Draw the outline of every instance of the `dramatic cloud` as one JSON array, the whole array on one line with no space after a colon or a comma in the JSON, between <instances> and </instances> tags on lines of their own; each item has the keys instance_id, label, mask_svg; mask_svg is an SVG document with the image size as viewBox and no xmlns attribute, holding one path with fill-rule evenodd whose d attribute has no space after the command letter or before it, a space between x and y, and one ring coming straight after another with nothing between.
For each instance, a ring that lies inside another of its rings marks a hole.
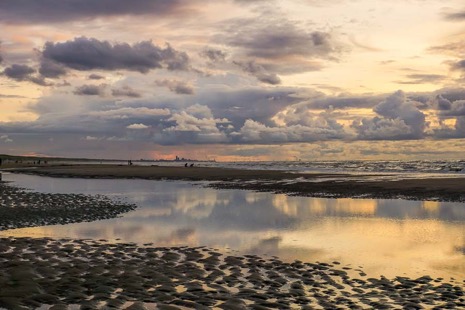
<instances>
[{"instance_id":1,"label":"dramatic cloud","mask_svg":"<svg viewBox=\"0 0 465 310\"><path fill-rule=\"evenodd\" d=\"M101 0L97 1L91 0L43 0L39 1L31 0L2 0L0 3L0 21L8 23L41 23L68 22L72 20L86 19L91 19L99 17L110 16L145 15L163 16L184 12L189 9L189 1L181 0L134 0L130 1L124 0Z\"/></svg>"},{"instance_id":2,"label":"dramatic cloud","mask_svg":"<svg viewBox=\"0 0 465 310\"><path fill-rule=\"evenodd\" d=\"M391 140L414 139L421 139L425 135L424 131L426 126L425 119L425 114L418 109L415 104L407 99L404 92L398 91L374 107L373 111L379 115L372 118L364 118L359 121L354 121L352 127L356 130L359 139L366 140Z\"/></svg>"},{"instance_id":3,"label":"dramatic cloud","mask_svg":"<svg viewBox=\"0 0 465 310\"><path fill-rule=\"evenodd\" d=\"M281 59L299 57L333 58L338 50L330 33L318 31L308 31L287 20L266 19L243 19L233 20L224 34L224 42L233 47L239 47L244 49L245 55L253 58L274 59Z\"/></svg>"},{"instance_id":4,"label":"dramatic cloud","mask_svg":"<svg viewBox=\"0 0 465 310\"><path fill-rule=\"evenodd\" d=\"M14 64L9 67L8 67L4 70L3 74L9 78L13 79L17 81L22 81L27 80L30 76L32 74L36 72L37 71L33 68L26 65L22 65Z\"/></svg>"},{"instance_id":5,"label":"dramatic cloud","mask_svg":"<svg viewBox=\"0 0 465 310\"><path fill-rule=\"evenodd\" d=\"M463 60L461 60L456 62L451 65L451 67L454 71L455 70L465 71L465 59Z\"/></svg>"},{"instance_id":6,"label":"dramatic cloud","mask_svg":"<svg viewBox=\"0 0 465 310\"><path fill-rule=\"evenodd\" d=\"M353 96L355 95L326 96L320 93L315 94L316 98L312 98L305 104L304 108L321 109L325 110L328 109L336 109L359 108L371 108L378 104L381 99L380 95L364 95Z\"/></svg>"},{"instance_id":7,"label":"dramatic cloud","mask_svg":"<svg viewBox=\"0 0 465 310\"><path fill-rule=\"evenodd\" d=\"M47 59L42 59L39 70L39 73L43 76L49 78L57 78L67 74L67 72L65 68L61 65Z\"/></svg>"},{"instance_id":8,"label":"dramatic cloud","mask_svg":"<svg viewBox=\"0 0 465 310\"><path fill-rule=\"evenodd\" d=\"M456 12L447 14L445 16L446 19L454 21L458 21L465 20L465 10L464 10Z\"/></svg>"},{"instance_id":9,"label":"dramatic cloud","mask_svg":"<svg viewBox=\"0 0 465 310\"><path fill-rule=\"evenodd\" d=\"M88 77L89 80L96 80L105 79L105 77L101 75L93 73L94 74L90 74Z\"/></svg>"},{"instance_id":10,"label":"dramatic cloud","mask_svg":"<svg viewBox=\"0 0 465 310\"><path fill-rule=\"evenodd\" d=\"M169 116L172 113L167 109L156 109L144 107L135 108L127 107L122 108L115 108L106 110L89 112L90 117L96 117L100 119L105 119L112 120L110 119L119 120L125 119L132 120L138 120L140 121L148 119L155 119L159 117Z\"/></svg>"},{"instance_id":11,"label":"dramatic cloud","mask_svg":"<svg viewBox=\"0 0 465 310\"><path fill-rule=\"evenodd\" d=\"M456 57L459 57L463 55L463 51L465 50L465 41L460 41L456 42L448 43L447 44L436 46L430 47L429 50L430 52L448 55Z\"/></svg>"},{"instance_id":12,"label":"dramatic cloud","mask_svg":"<svg viewBox=\"0 0 465 310\"><path fill-rule=\"evenodd\" d=\"M282 17L277 18L265 12L255 18L232 19L225 23L222 34L216 36L217 42L228 45L231 49L231 57L237 64L241 64L245 71L262 72L257 78L266 83L277 84L279 79L275 74L293 74L321 70L327 61L337 61L343 49L341 43L330 32L320 31L311 31L295 22ZM248 64L254 64L261 68L248 68Z\"/></svg>"},{"instance_id":13,"label":"dramatic cloud","mask_svg":"<svg viewBox=\"0 0 465 310\"><path fill-rule=\"evenodd\" d=\"M218 49L214 49L210 48L211 49L206 49L201 52L200 54L201 56L206 58L210 61L215 63L218 62L224 62L226 59L227 54L223 51Z\"/></svg>"},{"instance_id":14,"label":"dramatic cloud","mask_svg":"<svg viewBox=\"0 0 465 310\"><path fill-rule=\"evenodd\" d=\"M310 142L335 139L343 139L348 136L340 125L336 124L335 129L331 127L337 123L333 123L333 124L322 122L321 126L305 126L300 124L281 127L269 127L253 120L247 120L244 125L236 135L241 140L239 141L260 144L269 144L295 142Z\"/></svg>"},{"instance_id":15,"label":"dramatic cloud","mask_svg":"<svg viewBox=\"0 0 465 310\"><path fill-rule=\"evenodd\" d=\"M18 95L9 95L1 94L0 92L0 98L26 98L26 97Z\"/></svg>"},{"instance_id":16,"label":"dramatic cloud","mask_svg":"<svg viewBox=\"0 0 465 310\"><path fill-rule=\"evenodd\" d=\"M227 134L223 131L228 128L229 120L225 119L218 119L214 118L209 108L198 104L196 104L183 111L175 113L167 120L176 123L172 126L164 129L165 136L156 140L160 143L165 143L168 141L173 141L173 134L182 141L190 141L190 143L213 143L228 142Z\"/></svg>"},{"instance_id":17,"label":"dramatic cloud","mask_svg":"<svg viewBox=\"0 0 465 310\"><path fill-rule=\"evenodd\" d=\"M173 80L165 80L154 81L156 85L162 87L167 87L170 91L175 93L178 94L186 95L190 95L194 94L194 88L190 85L183 81Z\"/></svg>"},{"instance_id":18,"label":"dramatic cloud","mask_svg":"<svg viewBox=\"0 0 465 310\"><path fill-rule=\"evenodd\" d=\"M77 87L73 93L76 95L93 96L105 96L106 84L101 84L99 85L84 85Z\"/></svg>"},{"instance_id":19,"label":"dramatic cloud","mask_svg":"<svg viewBox=\"0 0 465 310\"><path fill-rule=\"evenodd\" d=\"M465 88L443 88L433 93L433 94L440 95L446 99L450 101L465 100Z\"/></svg>"},{"instance_id":20,"label":"dramatic cloud","mask_svg":"<svg viewBox=\"0 0 465 310\"><path fill-rule=\"evenodd\" d=\"M406 75L407 80L396 81L396 83L403 84L435 84L444 81L447 77L443 75L435 74L408 74L410 75Z\"/></svg>"},{"instance_id":21,"label":"dramatic cloud","mask_svg":"<svg viewBox=\"0 0 465 310\"><path fill-rule=\"evenodd\" d=\"M153 69L161 68L165 68L169 70L187 70L189 67L189 59L186 53L176 51L168 44L164 49L155 45L150 41L145 41L130 45L126 43L112 43L91 38L80 37L73 40L60 43L47 42L44 47L42 54L44 59L77 70L85 71L97 69L102 70L121 70L136 71L142 73L146 73Z\"/></svg>"},{"instance_id":22,"label":"dramatic cloud","mask_svg":"<svg viewBox=\"0 0 465 310\"><path fill-rule=\"evenodd\" d=\"M51 86L45 80L42 76L33 75L36 71L35 69L26 65L13 64L5 69L2 74L7 77L16 81L26 81L34 83L38 85L45 86Z\"/></svg>"},{"instance_id":23,"label":"dramatic cloud","mask_svg":"<svg viewBox=\"0 0 465 310\"><path fill-rule=\"evenodd\" d=\"M442 95L438 95L435 99L436 106L439 111L439 116L443 118L446 117L454 117L465 116L465 100L456 100L452 101L446 98Z\"/></svg>"},{"instance_id":24,"label":"dramatic cloud","mask_svg":"<svg viewBox=\"0 0 465 310\"><path fill-rule=\"evenodd\" d=\"M267 70L262 66L253 61L250 61L245 63L239 62L235 62L235 64L239 66L246 72L254 76L260 81L267 84L276 85L281 83L281 80L276 74L267 72Z\"/></svg>"},{"instance_id":25,"label":"dramatic cloud","mask_svg":"<svg viewBox=\"0 0 465 310\"><path fill-rule=\"evenodd\" d=\"M444 110L450 110L452 105L450 101L442 96L443 95L438 95L436 98L435 102L436 102L437 109L441 111Z\"/></svg>"},{"instance_id":26,"label":"dramatic cloud","mask_svg":"<svg viewBox=\"0 0 465 310\"><path fill-rule=\"evenodd\" d=\"M139 92L128 86L124 86L118 89L113 89L112 91L112 95L116 97L128 97L137 98L141 97L141 94Z\"/></svg>"}]
</instances>

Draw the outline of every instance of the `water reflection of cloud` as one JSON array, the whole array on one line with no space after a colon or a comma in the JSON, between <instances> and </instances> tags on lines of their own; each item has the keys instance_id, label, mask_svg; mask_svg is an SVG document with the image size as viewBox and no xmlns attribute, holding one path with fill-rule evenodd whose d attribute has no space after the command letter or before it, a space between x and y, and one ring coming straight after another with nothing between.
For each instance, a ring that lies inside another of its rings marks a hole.
<instances>
[{"instance_id":1,"label":"water reflection of cloud","mask_svg":"<svg viewBox=\"0 0 465 310\"><path fill-rule=\"evenodd\" d=\"M198 244L198 239L196 235L196 230L193 228L181 228L173 231L168 236L157 238L156 243L159 246L173 246L181 244L184 244L192 246Z\"/></svg>"},{"instance_id":2,"label":"water reflection of cloud","mask_svg":"<svg viewBox=\"0 0 465 310\"><path fill-rule=\"evenodd\" d=\"M352 216L372 216L376 214L378 204L376 200L344 199L331 199L333 200L316 198L306 199L302 199L302 197L294 197L281 194L279 195L274 195L271 201L272 206L281 212L291 217L298 218L304 216L307 218L314 216L335 216L339 217Z\"/></svg>"},{"instance_id":3,"label":"water reflection of cloud","mask_svg":"<svg viewBox=\"0 0 465 310\"><path fill-rule=\"evenodd\" d=\"M422 207L425 211L428 214L433 217L437 217L441 207L441 202L435 201L424 201L420 203L422 203Z\"/></svg>"},{"instance_id":4,"label":"water reflection of cloud","mask_svg":"<svg viewBox=\"0 0 465 310\"><path fill-rule=\"evenodd\" d=\"M291 246L283 242L283 238L280 236L275 236L268 238L260 239L257 243L248 248L243 250L244 252L249 253L261 255L265 254L269 256L277 256L283 259L290 261L298 259L305 261L312 261L323 255L325 251L323 248L314 248L295 246Z\"/></svg>"},{"instance_id":5,"label":"water reflection of cloud","mask_svg":"<svg viewBox=\"0 0 465 310\"><path fill-rule=\"evenodd\" d=\"M253 204L265 199L266 199L266 195L263 193L248 191L246 192L245 193L245 201L249 204Z\"/></svg>"},{"instance_id":6,"label":"water reflection of cloud","mask_svg":"<svg viewBox=\"0 0 465 310\"><path fill-rule=\"evenodd\" d=\"M95 186L103 193L108 193L117 197L126 196L131 201L137 201L140 208L118 219L88 223L20 230L14 232L26 236L51 236L55 237L120 239L142 243L154 242L155 246L202 245L239 250L249 253L276 255L285 260L322 261L340 260L345 264L364 265L367 272L381 273L387 276L406 272L410 274L444 272L448 274L465 274L465 248L463 224L465 220L465 205L456 203L407 201L403 200L384 200L330 199L298 197L234 190L217 190L193 186L185 182L163 182L132 180L91 180L87 182L65 182L64 189L71 190L72 184L76 184L78 191L86 192L84 188ZM59 192L61 183L54 183L54 190Z\"/></svg>"},{"instance_id":7,"label":"water reflection of cloud","mask_svg":"<svg viewBox=\"0 0 465 310\"><path fill-rule=\"evenodd\" d=\"M184 188L179 190L176 196L176 202L174 207L177 212L181 212L188 215L193 218L205 218L209 216L214 208L218 205L225 205L229 203L229 200L223 196L220 197L217 191L209 190L204 190L200 191L196 188L188 189Z\"/></svg>"}]
</instances>

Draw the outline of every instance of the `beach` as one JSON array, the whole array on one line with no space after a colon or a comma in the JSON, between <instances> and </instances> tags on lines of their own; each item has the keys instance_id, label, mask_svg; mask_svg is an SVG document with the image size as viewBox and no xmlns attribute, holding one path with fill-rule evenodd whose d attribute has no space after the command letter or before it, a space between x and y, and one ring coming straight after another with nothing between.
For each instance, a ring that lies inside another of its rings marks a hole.
<instances>
[{"instance_id":1,"label":"beach","mask_svg":"<svg viewBox=\"0 0 465 310\"><path fill-rule=\"evenodd\" d=\"M28 168L20 168L10 171L55 177L80 178L134 178L156 180L212 181L211 186L216 188L252 190L303 196L337 198L360 198L401 199L432 201L452 201L461 202L465 201L464 177L429 177L402 179L383 179L384 174L360 174L306 173L291 172L275 170L255 170L197 167L129 166L115 165L71 165L67 166L47 166Z\"/></svg>"},{"instance_id":2,"label":"beach","mask_svg":"<svg viewBox=\"0 0 465 310\"><path fill-rule=\"evenodd\" d=\"M135 309L379 309L465 308L464 279L431 276L427 273L417 277L401 275L390 277L372 275L359 265L347 264L342 260L316 261L293 260L285 261L277 256L264 256L253 254L234 254L218 248L205 246L160 246L155 243L138 244L119 240L2 236L0 240L0 308L11 309L43 308L47 309L100 308ZM196 186L287 194L294 196L372 198L399 198L421 200L463 201L464 191L460 185L463 180L459 178L386 180L374 180L374 175L308 174L266 170L242 170L194 167L149 167L92 165L54 166L19 169L15 172L66 179L128 179L126 184L140 180L180 180L194 182L193 193ZM0 187L0 231L14 231L18 228L97 221L120 217L138 208L137 204L110 199L104 195L65 194L34 192L2 183Z\"/></svg>"}]
</instances>

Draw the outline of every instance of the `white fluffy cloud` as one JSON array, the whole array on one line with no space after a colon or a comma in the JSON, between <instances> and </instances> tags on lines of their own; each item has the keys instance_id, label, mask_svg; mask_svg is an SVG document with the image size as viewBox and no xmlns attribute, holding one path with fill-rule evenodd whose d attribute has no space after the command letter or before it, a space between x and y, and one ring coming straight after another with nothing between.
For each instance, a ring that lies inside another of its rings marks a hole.
<instances>
[{"instance_id":1,"label":"white fluffy cloud","mask_svg":"<svg viewBox=\"0 0 465 310\"><path fill-rule=\"evenodd\" d=\"M129 129L137 130L146 129L150 127L141 123L138 124L132 124L127 126L126 128Z\"/></svg>"}]
</instances>

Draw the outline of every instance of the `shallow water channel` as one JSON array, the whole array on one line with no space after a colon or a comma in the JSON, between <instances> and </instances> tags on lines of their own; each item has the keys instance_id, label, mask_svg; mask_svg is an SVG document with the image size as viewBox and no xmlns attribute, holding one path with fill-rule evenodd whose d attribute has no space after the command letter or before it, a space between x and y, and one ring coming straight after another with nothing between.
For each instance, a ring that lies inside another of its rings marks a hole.
<instances>
[{"instance_id":1,"label":"shallow water channel","mask_svg":"<svg viewBox=\"0 0 465 310\"><path fill-rule=\"evenodd\" d=\"M327 262L338 261L357 270L360 266L368 276L406 276L415 277L426 275L448 278L465 279L465 204L457 203L394 200L328 199L300 197L235 190L219 190L202 187L206 184L175 181L68 179L3 173L3 181L13 181L16 186L47 193L69 193L102 194L137 204L139 208L119 218L94 222L18 229L0 232L0 236L106 239L112 241L135 242L139 244L152 243L156 246L210 246L232 254L245 253L269 256L275 255L286 261L300 260L310 262Z\"/></svg>"}]
</instances>

